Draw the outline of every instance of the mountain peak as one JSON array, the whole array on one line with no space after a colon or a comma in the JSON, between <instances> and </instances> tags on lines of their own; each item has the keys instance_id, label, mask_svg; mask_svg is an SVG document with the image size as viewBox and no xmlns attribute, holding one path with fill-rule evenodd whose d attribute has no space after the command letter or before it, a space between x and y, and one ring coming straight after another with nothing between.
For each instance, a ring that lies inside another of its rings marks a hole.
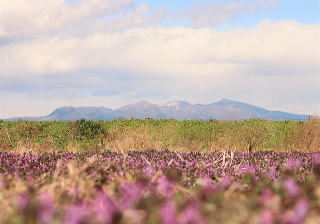
<instances>
[{"instance_id":1,"label":"mountain peak","mask_svg":"<svg viewBox=\"0 0 320 224\"><path fill-rule=\"evenodd\" d=\"M58 108L53 112L47 116L39 117L25 117L24 120L42 120L46 121L53 120L76 120L82 118L92 120L112 120L120 117L125 118L136 118L140 119L149 118L161 119L162 118L184 120L195 119L208 120L206 119L231 120L240 120L254 118L277 120L304 120L308 119L308 115L301 115L269 110L245 103L228 99L223 99L215 103L207 104L198 104L194 105L188 102L176 100L167 102L162 106L145 101L140 101L114 110L103 107L62 107ZM10 120L17 120L20 118L11 118Z\"/></svg>"},{"instance_id":2,"label":"mountain peak","mask_svg":"<svg viewBox=\"0 0 320 224\"><path fill-rule=\"evenodd\" d=\"M75 107L69 106L62 106L64 107L60 107L54 110L50 115L59 113L63 113L72 111L76 109Z\"/></svg>"},{"instance_id":3,"label":"mountain peak","mask_svg":"<svg viewBox=\"0 0 320 224\"><path fill-rule=\"evenodd\" d=\"M118 110L126 110L130 109L131 111L131 109L136 110L142 110L146 108L156 107L157 105L151 103L143 100L142 100L140 101L139 101L135 103L123 106L117 109Z\"/></svg>"},{"instance_id":4,"label":"mountain peak","mask_svg":"<svg viewBox=\"0 0 320 224\"><path fill-rule=\"evenodd\" d=\"M150 102L143 100L141 100L136 103L137 104L152 104Z\"/></svg>"},{"instance_id":5,"label":"mountain peak","mask_svg":"<svg viewBox=\"0 0 320 224\"><path fill-rule=\"evenodd\" d=\"M171 101L167 102L164 104L162 105L165 106L183 106L190 105L192 104L186 101L182 101L176 100L175 101Z\"/></svg>"},{"instance_id":6,"label":"mountain peak","mask_svg":"<svg viewBox=\"0 0 320 224\"><path fill-rule=\"evenodd\" d=\"M223 99L215 103L212 104L219 105L227 105L242 106L250 106L252 105L242 102L228 99Z\"/></svg>"},{"instance_id":7,"label":"mountain peak","mask_svg":"<svg viewBox=\"0 0 320 224\"><path fill-rule=\"evenodd\" d=\"M224 99L221 100L216 103L220 103L229 104L232 103L241 103L238 101L236 101L224 98Z\"/></svg>"}]
</instances>

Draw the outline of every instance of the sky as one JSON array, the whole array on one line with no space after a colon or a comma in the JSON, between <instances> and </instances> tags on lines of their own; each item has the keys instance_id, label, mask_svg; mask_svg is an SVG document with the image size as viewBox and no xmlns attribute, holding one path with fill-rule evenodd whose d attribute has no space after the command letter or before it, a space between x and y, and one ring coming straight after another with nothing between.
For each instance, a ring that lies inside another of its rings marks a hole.
<instances>
[{"instance_id":1,"label":"sky","mask_svg":"<svg viewBox=\"0 0 320 224\"><path fill-rule=\"evenodd\" d=\"M320 36L319 13L320 9L318 0L163 0L9 0L0 0L0 118L47 115L59 106L104 106L110 108L115 108L142 100L160 104L173 100L184 100L194 103L212 103L224 98L245 102L269 109L304 114L320 114Z\"/></svg>"}]
</instances>

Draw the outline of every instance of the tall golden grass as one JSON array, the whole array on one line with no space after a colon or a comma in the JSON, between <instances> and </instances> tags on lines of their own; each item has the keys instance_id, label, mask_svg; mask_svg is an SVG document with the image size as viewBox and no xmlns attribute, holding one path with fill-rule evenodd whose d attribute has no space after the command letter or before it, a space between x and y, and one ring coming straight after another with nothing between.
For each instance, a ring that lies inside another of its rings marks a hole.
<instances>
[{"instance_id":1,"label":"tall golden grass","mask_svg":"<svg viewBox=\"0 0 320 224\"><path fill-rule=\"evenodd\" d=\"M204 152L230 150L245 152L250 150L255 151L261 150L288 151L314 152L320 150L320 119L312 118L307 121L301 123L296 127L288 131L283 144L275 147L264 147L264 143L267 139L269 134L266 126L258 129L250 127L233 131L232 133L225 133L220 135L208 142L200 141L202 140L196 138L186 142L174 142L173 138L167 137L176 134L169 130L162 130L161 134L157 133L152 133L152 130L148 130L143 128L134 131L130 130L123 132L114 132L111 139L105 139L105 148L116 151L124 151L135 150L139 151L147 149L169 150L182 152L195 151L200 151Z\"/></svg>"},{"instance_id":2,"label":"tall golden grass","mask_svg":"<svg viewBox=\"0 0 320 224\"><path fill-rule=\"evenodd\" d=\"M302 149L300 150L313 151L319 151L320 149L320 119L318 118L312 118L307 121L301 124L301 125L297 132L297 137L295 141L294 142L294 146L297 150Z\"/></svg>"},{"instance_id":3,"label":"tall golden grass","mask_svg":"<svg viewBox=\"0 0 320 224\"><path fill-rule=\"evenodd\" d=\"M98 135L95 139L80 142L75 140L70 142L62 148L58 149L55 144L53 137L49 135L40 142L33 139L40 133L35 128L36 132L30 131L30 127L22 127L31 132L25 137L21 137L17 140L17 144L13 147L14 130L7 127L0 129L0 138L2 138L0 148L7 150L21 152L32 152L36 153L45 152L51 152L59 150L73 152L77 152L85 150L107 150L125 152L131 150L139 151L148 149L165 150L170 150L182 152L196 151L205 152L227 150L239 151L243 152L250 151L266 150L283 151L291 151L312 152L320 150L320 120L316 118L312 118L307 121L297 123L282 131L280 126L275 129L269 121L262 121L257 124L249 125L241 123L232 126L225 130L217 132L212 131L201 133L201 129L194 129L191 133L184 134L178 139L180 129L176 127L176 123L171 124L158 127L147 125L142 125L135 128L119 127L115 126L110 128L107 134Z\"/></svg>"}]
</instances>

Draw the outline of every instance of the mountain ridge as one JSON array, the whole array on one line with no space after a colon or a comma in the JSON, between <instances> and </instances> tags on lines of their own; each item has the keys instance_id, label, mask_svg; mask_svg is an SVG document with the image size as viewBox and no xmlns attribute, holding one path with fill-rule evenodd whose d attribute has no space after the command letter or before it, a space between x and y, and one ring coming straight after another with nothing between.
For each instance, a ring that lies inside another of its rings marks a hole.
<instances>
[{"instance_id":1,"label":"mountain ridge","mask_svg":"<svg viewBox=\"0 0 320 224\"><path fill-rule=\"evenodd\" d=\"M66 120L77 120L81 119L94 120L112 120L120 118L128 119L133 118L141 119L148 118L160 119L195 120L207 120L211 119L222 120L244 120L252 118L274 120L292 120L303 121L308 119L309 115L296 114L279 111L270 110L243 102L226 99L221 100L210 104L193 104L186 101L176 100L167 102L161 105L155 104L145 101L141 101L123 106L116 109L112 109L105 107L78 107L66 106L55 109L53 112L46 116L34 117L20 117L4 119L9 121L22 120L43 121Z\"/></svg>"}]
</instances>

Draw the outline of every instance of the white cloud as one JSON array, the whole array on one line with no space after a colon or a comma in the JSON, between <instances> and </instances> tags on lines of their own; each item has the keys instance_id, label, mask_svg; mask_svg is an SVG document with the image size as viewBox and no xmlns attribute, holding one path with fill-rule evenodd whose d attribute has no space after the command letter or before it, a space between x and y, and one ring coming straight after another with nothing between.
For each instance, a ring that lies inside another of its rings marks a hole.
<instances>
[{"instance_id":1,"label":"white cloud","mask_svg":"<svg viewBox=\"0 0 320 224\"><path fill-rule=\"evenodd\" d=\"M237 29L226 32L207 29L173 28L154 27L134 29L113 33L98 33L82 38L69 37L51 38L46 38L28 41L2 47L0 53L0 57L5 59L0 62L1 76L18 76L26 74L35 75L40 75L96 69L125 70L135 73L153 73L162 76L193 76L200 77L207 76L220 78L225 75L243 75L247 74L262 75L304 75L317 73L319 64L319 25L303 25L293 21L286 21L277 23L263 22L256 27L248 29Z\"/></svg>"},{"instance_id":2,"label":"white cloud","mask_svg":"<svg viewBox=\"0 0 320 224\"><path fill-rule=\"evenodd\" d=\"M40 114L34 108L48 103L55 107L60 103L73 105L98 104L108 106L116 106L141 99L145 99L160 102L176 98L188 100L192 102L209 103L222 98L231 98L245 101L270 108L274 107L302 113L312 113L320 103L319 88L319 25L304 25L294 21L269 22L264 20L256 26L247 29L235 28L229 31L219 31L208 28L195 28L148 26L150 19L164 16L161 11L154 11L153 15L147 5L133 6L133 0L84 0L71 5L65 0L32 0L28 1L16 0L8 1L0 0L0 101L5 109L0 116L14 116L20 113ZM231 14L244 10L239 2L240 6L233 5ZM33 105L26 109L16 110L19 106L28 107L28 100ZM207 21L202 24L217 22Z\"/></svg>"},{"instance_id":3,"label":"white cloud","mask_svg":"<svg viewBox=\"0 0 320 224\"><path fill-rule=\"evenodd\" d=\"M67 25L71 25L74 23L83 21L89 18L91 19L97 17L120 10L128 6L134 2L134 0L83 0L79 1L75 4L71 4L64 0L9 0L11 1L4 0L0 0L0 30L2 30L14 37L24 37L26 36L43 34L55 32Z\"/></svg>"}]
</instances>

